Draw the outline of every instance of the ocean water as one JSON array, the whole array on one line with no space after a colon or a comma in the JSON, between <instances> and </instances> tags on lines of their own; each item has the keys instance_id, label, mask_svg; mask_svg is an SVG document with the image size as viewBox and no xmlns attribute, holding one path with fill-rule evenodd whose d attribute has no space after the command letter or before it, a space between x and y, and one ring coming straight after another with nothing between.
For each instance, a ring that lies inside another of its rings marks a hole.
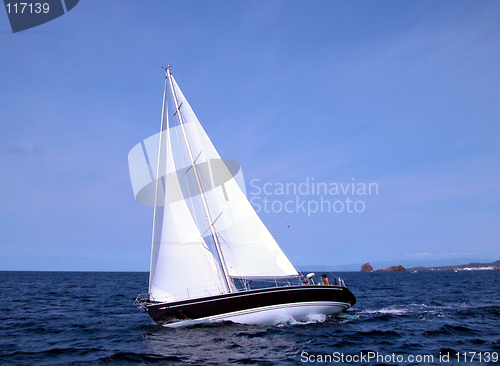
<instances>
[{"instance_id":1,"label":"ocean water","mask_svg":"<svg viewBox=\"0 0 500 366\"><path fill-rule=\"evenodd\" d=\"M249 326L227 322L172 328L156 325L145 312L139 310L132 304L137 294L147 289L148 273L58 272L0 272L0 365L224 365L229 364L262 365L336 364L361 365L444 365L499 364L500 344L500 271L447 272L338 273L357 297L358 303L347 312L332 318L318 317L302 323L290 319L277 326Z\"/></svg>"}]
</instances>

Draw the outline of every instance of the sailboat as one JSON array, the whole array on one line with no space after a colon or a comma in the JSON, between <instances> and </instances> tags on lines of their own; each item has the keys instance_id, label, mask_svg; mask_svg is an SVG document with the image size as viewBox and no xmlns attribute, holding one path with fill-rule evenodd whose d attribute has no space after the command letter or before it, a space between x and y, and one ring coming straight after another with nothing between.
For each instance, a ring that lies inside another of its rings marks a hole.
<instances>
[{"instance_id":1,"label":"sailboat","mask_svg":"<svg viewBox=\"0 0 500 366\"><path fill-rule=\"evenodd\" d=\"M162 324L176 324L187 321L192 322L230 321L238 323L272 325L291 319L302 321L318 314L329 315L337 314L354 305L357 300L341 279L336 279L334 285L315 285L310 274L309 281L300 281L302 277L284 253L252 207L229 164L221 158L190 106L168 67L166 71L160 131L152 141L157 141L157 151L147 146L151 179L148 190L154 193L154 214L149 285L147 297L138 296L136 303L148 313L155 322ZM138 143L136 152L142 153L143 147ZM271 282L273 286L261 285ZM129 165L131 160L132 150L129 156Z\"/></svg>"}]
</instances>

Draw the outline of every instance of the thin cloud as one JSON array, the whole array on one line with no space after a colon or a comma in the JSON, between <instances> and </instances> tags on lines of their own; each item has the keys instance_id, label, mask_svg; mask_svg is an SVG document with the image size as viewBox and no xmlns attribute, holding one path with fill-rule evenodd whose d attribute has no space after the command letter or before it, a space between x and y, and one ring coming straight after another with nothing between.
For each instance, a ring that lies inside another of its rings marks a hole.
<instances>
[{"instance_id":1,"label":"thin cloud","mask_svg":"<svg viewBox=\"0 0 500 366\"><path fill-rule=\"evenodd\" d=\"M23 149L18 148L14 147L9 147L3 151L3 154L8 155L27 155L28 153Z\"/></svg>"},{"instance_id":2,"label":"thin cloud","mask_svg":"<svg viewBox=\"0 0 500 366\"><path fill-rule=\"evenodd\" d=\"M36 155L44 155L44 150L38 147L33 147L31 150L32 153Z\"/></svg>"},{"instance_id":3,"label":"thin cloud","mask_svg":"<svg viewBox=\"0 0 500 366\"><path fill-rule=\"evenodd\" d=\"M16 147L9 147L2 152L2 153L6 155L19 155L17 156L23 155L27 155L32 154L37 155L39 156L44 155L44 150L38 147L34 147L28 150Z\"/></svg>"}]
</instances>

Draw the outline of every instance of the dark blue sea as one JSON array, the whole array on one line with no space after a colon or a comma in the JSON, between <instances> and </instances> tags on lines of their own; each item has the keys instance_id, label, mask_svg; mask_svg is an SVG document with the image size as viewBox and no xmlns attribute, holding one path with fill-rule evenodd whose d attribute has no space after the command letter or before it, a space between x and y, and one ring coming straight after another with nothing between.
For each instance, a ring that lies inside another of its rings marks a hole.
<instances>
[{"instance_id":1,"label":"dark blue sea","mask_svg":"<svg viewBox=\"0 0 500 366\"><path fill-rule=\"evenodd\" d=\"M138 294L147 290L148 273L64 272L0 272L0 365L222 365L233 364L256 365L344 364L353 365L444 365L499 364L500 342L500 271L476 271L464 272L442 271L444 272L339 273L356 296L358 303L346 313L327 319L314 319L305 323L292 321L276 326L248 326L228 322L176 328L166 328L155 324L146 313L136 308L132 303Z\"/></svg>"}]
</instances>

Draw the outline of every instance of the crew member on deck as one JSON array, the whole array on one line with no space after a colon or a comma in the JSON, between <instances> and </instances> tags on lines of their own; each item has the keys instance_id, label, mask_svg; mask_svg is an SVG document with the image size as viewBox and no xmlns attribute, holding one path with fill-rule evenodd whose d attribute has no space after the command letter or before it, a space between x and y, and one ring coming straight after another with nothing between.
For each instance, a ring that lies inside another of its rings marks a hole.
<instances>
[{"instance_id":1,"label":"crew member on deck","mask_svg":"<svg viewBox=\"0 0 500 366\"><path fill-rule=\"evenodd\" d=\"M323 273L322 277L322 281L323 285L330 285L330 282L325 273L324 275Z\"/></svg>"}]
</instances>

